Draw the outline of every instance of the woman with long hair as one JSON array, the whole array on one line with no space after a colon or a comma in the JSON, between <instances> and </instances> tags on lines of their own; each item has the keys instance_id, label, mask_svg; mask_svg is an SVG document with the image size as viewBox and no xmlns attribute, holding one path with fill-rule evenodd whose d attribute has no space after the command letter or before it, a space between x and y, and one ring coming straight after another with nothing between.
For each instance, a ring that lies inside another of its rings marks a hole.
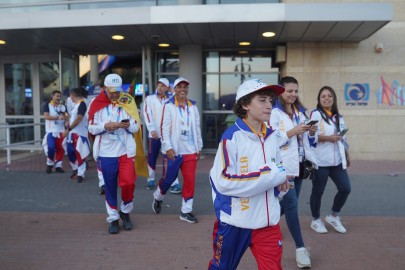
<instances>
[{"instance_id":1,"label":"woman with long hair","mask_svg":"<svg viewBox=\"0 0 405 270\"><path fill-rule=\"evenodd\" d=\"M348 145L344 134L347 130L344 120L338 109L336 94L334 90L329 86L323 86L318 93L317 102L317 107L311 114L311 120L318 120L318 141L316 145L313 149L313 154L316 160L317 168L314 172L312 192L310 198L310 205L313 219L311 223L311 228L318 233L328 233L325 225L320 218L320 213L321 201L329 176L335 184L338 191L335 195L331 213L324 220L340 233L346 233L346 229L341 222L338 215L345 203L351 190L350 181L346 169L350 164L350 159L348 151Z\"/></svg>"},{"instance_id":2,"label":"woman with long hair","mask_svg":"<svg viewBox=\"0 0 405 270\"><path fill-rule=\"evenodd\" d=\"M288 191L280 202L281 210L281 215L285 214L286 221L287 225L296 245L296 261L299 268L311 267L310 255L307 248L305 247L301 231L298 213L298 200L303 178L300 174L300 163L304 158L304 143L308 143L310 136L313 143L315 140L316 127L306 124L310 118L305 114L306 109L298 97L298 81L293 77L286 76L280 80L280 85L285 86L285 92L279 96L274 105L270 119L270 126L274 129L286 133L289 139L287 144L281 146L280 149L283 164L288 175L293 176L294 188Z\"/></svg>"}]
</instances>

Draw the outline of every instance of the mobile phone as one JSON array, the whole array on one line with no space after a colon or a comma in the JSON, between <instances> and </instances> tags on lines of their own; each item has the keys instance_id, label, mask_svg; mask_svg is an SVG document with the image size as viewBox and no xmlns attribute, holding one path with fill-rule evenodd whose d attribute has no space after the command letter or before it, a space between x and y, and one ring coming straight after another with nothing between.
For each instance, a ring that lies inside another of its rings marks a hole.
<instances>
[{"instance_id":1,"label":"mobile phone","mask_svg":"<svg viewBox=\"0 0 405 270\"><path fill-rule=\"evenodd\" d=\"M129 122L129 119L124 119L120 121L124 123Z\"/></svg>"},{"instance_id":2,"label":"mobile phone","mask_svg":"<svg viewBox=\"0 0 405 270\"><path fill-rule=\"evenodd\" d=\"M305 124L307 125L311 125L311 126L316 124L318 121L319 120L312 120L309 122Z\"/></svg>"},{"instance_id":3,"label":"mobile phone","mask_svg":"<svg viewBox=\"0 0 405 270\"><path fill-rule=\"evenodd\" d=\"M343 131L339 132L338 136L339 135L340 136L344 136L347 132L349 129L344 129Z\"/></svg>"}]
</instances>

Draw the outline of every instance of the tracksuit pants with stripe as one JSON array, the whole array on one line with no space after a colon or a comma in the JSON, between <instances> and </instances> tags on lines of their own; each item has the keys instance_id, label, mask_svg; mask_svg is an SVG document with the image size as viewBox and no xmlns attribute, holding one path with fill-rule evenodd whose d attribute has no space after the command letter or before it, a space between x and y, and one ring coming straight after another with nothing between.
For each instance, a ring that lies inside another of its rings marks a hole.
<instances>
[{"instance_id":1,"label":"tracksuit pants with stripe","mask_svg":"<svg viewBox=\"0 0 405 270\"><path fill-rule=\"evenodd\" d=\"M62 133L57 133L59 137L54 137L54 133L51 132L46 135L47 147L47 165L52 166L58 167L62 167L62 164L65 152L62 145L64 139Z\"/></svg>"},{"instance_id":2,"label":"tracksuit pants with stripe","mask_svg":"<svg viewBox=\"0 0 405 270\"><path fill-rule=\"evenodd\" d=\"M82 158L82 153L86 152L90 153L90 147L89 143L88 138L79 135L75 133L73 133L69 135L69 139L67 142L67 152L70 163L73 170L77 170L77 175L80 176L84 177L84 176L86 169L86 158ZM80 143L81 147L79 146L78 145L78 140L80 140L84 143ZM87 149L79 149L82 147L87 147Z\"/></svg>"},{"instance_id":3,"label":"tracksuit pants with stripe","mask_svg":"<svg viewBox=\"0 0 405 270\"><path fill-rule=\"evenodd\" d=\"M118 205L117 198L118 185L121 187L121 200L120 210L124 213L130 213L133 209L133 202L136 178L134 158L128 158L126 154L119 157L97 157L98 166L102 172L105 183L105 191L106 207L108 215L107 220L110 223L120 218L117 203Z\"/></svg>"},{"instance_id":4,"label":"tracksuit pants with stripe","mask_svg":"<svg viewBox=\"0 0 405 270\"><path fill-rule=\"evenodd\" d=\"M219 269L224 270L236 270L243 255L249 246L258 266L257 270L281 270L282 246L282 235L279 224L258 229L246 229L237 227L221 222L217 220L214 225L213 236L213 247L214 253L213 257L209 263L208 270L215 270Z\"/></svg>"},{"instance_id":5,"label":"tracksuit pants with stripe","mask_svg":"<svg viewBox=\"0 0 405 270\"><path fill-rule=\"evenodd\" d=\"M148 160L147 158L148 166L148 170L149 176L147 180L148 181L154 181L155 179L155 173L157 160L161 149L161 139L148 138ZM172 186L175 184L179 184L179 183L177 176L175 180L172 184Z\"/></svg>"},{"instance_id":6,"label":"tracksuit pants with stripe","mask_svg":"<svg viewBox=\"0 0 405 270\"><path fill-rule=\"evenodd\" d=\"M174 161L167 158L167 155L163 154L163 173L162 177L159 182L158 188L154 193L154 198L157 200L162 201L173 182L175 181L178 175L180 169L182 174L184 183L183 182L182 198L183 196L181 211L183 213L191 213L192 211L195 186L196 175L197 155L196 153L192 154L188 154L176 156Z\"/></svg>"}]
</instances>

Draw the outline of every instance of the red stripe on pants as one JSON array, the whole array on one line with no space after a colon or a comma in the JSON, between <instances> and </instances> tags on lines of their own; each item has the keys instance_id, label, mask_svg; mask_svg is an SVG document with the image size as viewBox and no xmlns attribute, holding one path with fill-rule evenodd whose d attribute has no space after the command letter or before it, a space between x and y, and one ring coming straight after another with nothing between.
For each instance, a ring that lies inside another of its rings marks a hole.
<instances>
[{"instance_id":1,"label":"red stripe on pants","mask_svg":"<svg viewBox=\"0 0 405 270\"><path fill-rule=\"evenodd\" d=\"M127 155L123 155L118 158L119 162L118 183L121 189L121 196L124 203L128 203L133 201L134 195L136 176L134 158L128 158Z\"/></svg>"},{"instance_id":2,"label":"red stripe on pants","mask_svg":"<svg viewBox=\"0 0 405 270\"><path fill-rule=\"evenodd\" d=\"M186 202L189 199L193 198L195 189L196 165L197 167L197 154L184 154L186 155L182 155L183 159L183 161L180 167L183 178L184 183L183 184L182 196Z\"/></svg>"}]
</instances>

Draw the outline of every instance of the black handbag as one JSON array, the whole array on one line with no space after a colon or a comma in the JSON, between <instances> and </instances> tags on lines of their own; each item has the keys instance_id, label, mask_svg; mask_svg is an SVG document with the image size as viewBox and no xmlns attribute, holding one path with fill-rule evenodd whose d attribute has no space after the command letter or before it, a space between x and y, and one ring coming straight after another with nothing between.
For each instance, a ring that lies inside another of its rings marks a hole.
<instances>
[{"instance_id":1,"label":"black handbag","mask_svg":"<svg viewBox=\"0 0 405 270\"><path fill-rule=\"evenodd\" d=\"M303 158L303 161L299 163L300 167L299 170L300 168L299 174L299 178L303 179L307 179L308 178L312 179L313 168L313 164L310 161Z\"/></svg>"}]
</instances>

